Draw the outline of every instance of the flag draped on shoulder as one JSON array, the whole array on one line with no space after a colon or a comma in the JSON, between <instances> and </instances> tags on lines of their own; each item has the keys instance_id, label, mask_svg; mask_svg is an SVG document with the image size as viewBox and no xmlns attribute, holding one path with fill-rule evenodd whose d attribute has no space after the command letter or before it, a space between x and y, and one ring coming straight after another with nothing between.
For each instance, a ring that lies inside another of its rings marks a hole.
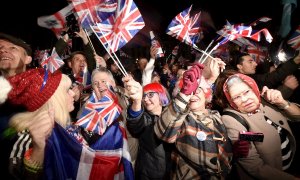
<instances>
[{"instance_id":1,"label":"flag draped on shoulder","mask_svg":"<svg viewBox=\"0 0 300 180\"><path fill-rule=\"evenodd\" d=\"M80 126L89 131L92 131L100 135L103 135L108 127L120 116L122 109L118 103L117 97L116 96L112 90L108 90L107 95L106 95L101 99L99 101L94 91L90 98L85 105L81 115L80 115L79 119L76 123L76 125Z\"/></svg>"},{"instance_id":2,"label":"flag draped on shoulder","mask_svg":"<svg viewBox=\"0 0 300 180\"><path fill-rule=\"evenodd\" d=\"M300 50L300 24L295 31L289 38L287 42L287 44L289 44L292 48L296 50Z\"/></svg>"},{"instance_id":3,"label":"flag draped on shoulder","mask_svg":"<svg viewBox=\"0 0 300 180\"><path fill-rule=\"evenodd\" d=\"M100 23L97 23L97 26L92 27L95 33L98 38L106 48L108 48L111 52L115 52L121 48L133 38L145 25L144 21L139 10L133 0L119 0L117 6L116 13Z\"/></svg>"},{"instance_id":4,"label":"flag draped on shoulder","mask_svg":"<svg viewBox=\"0 0 300 180\"><path fill-rule=\"evenodd\" d=\"M192 8L192 4L191 6L180 13L174 18L168 26L166 34L170 35L174 37L180 41L190 45L192 45L196 43L200 37L200 16L201 12L200 12L196 14L192 17L190 17L190 12Z\"/></svg>"},{"instance_id":5,"label":"flag draped on shoulder","mask_svg":"<svg viewBox=\"0 0 300 180\"><path fill-rule=\"evenodd\" d=\"M57 38L59 38L61 33L65 27L66 21L66 17L72 13L73 8L72 4L69 4L69 5L65 7L59 11L52 15L38 17L37 22L38 25L45 28L51 29L55 34Z\"/></svg>"},{"instance_id":6,"label":"flag draped on shoulder","mask_svg":"<svg viewBox=\"0 0 300 180\"><path fill-rule=\"evenodd\" d=\"M51 54L48 58L47 56L47 52L44 56L43 60L41 61L41 65L42 67L47 69L52 73L54 72L62 66L64 65L64 62L57 53L54 47Z\"/></svg>"},{"instance_id":7,"label":"flag draped on shoulder","mask_svg":"<svg viewBox=\"0 0 300 180\"><path fill-rule=\"evenodd\" d=\"M116 124L112 126L110 134L102 139L99 139L92 148L82 144L68 131L63 128L59 124L55 123L51 136L48 138L45 151L44 168L44 179L54 179L63 180L70 179L102 180L113 179L120 180L124 179L129 180L133 180L133 171L127 147L127 138L123 128Z\"/></svg>"}]
</instances>

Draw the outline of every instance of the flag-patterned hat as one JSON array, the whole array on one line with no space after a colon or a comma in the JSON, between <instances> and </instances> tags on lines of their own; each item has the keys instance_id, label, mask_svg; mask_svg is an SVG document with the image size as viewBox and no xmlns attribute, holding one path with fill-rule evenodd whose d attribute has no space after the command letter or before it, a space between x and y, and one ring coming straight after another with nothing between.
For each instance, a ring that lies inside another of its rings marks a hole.
<instances>
[{"instance_id":1,"label":"flag-patterned hat","mask_svg":"<svg viewBox=\"0 0 300 180\"><path fill-rule=\"evenodd\" d=\"M8 78L9 81L12 86L12 90L10 92L8 96L8 100L13 104L20 105L24 106L27 110L32 112L36 110L46 103L54 93L59 85L60 81L61 81L62 75L60 71L55 71L57 72L51 73L46 71L42 68L38 68L36 69L32 69Z\"/></svg>"}]
</instances>

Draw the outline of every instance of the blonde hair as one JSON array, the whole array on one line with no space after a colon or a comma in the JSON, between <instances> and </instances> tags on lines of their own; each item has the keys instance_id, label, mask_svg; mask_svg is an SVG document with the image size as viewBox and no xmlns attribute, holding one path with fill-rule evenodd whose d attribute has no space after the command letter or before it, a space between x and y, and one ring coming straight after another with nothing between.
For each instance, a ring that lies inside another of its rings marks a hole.
<instances>
[{"instance_id":1,"label":"blonde hair","mask_svg":"<svg viewBox=\"0 0 300 180\"><path fill-rule=\"evenodd\" d=\"M55 92L48 101L35 111L31 112L28 111L24 112L18 113L11 118L9 124L13 127L18 131L22 131L26 129L32 120L40 113L44 111L48 111L50 109L48 108L53 108L54 114L54 120L59 124L64 127L65 127L70 124L70 116L69 111L67 105L67 100L66 91L67 93L69 87L67 87L68 83L72 83L71 82L70 78L66 75L63 74L59 85Z\"/></svg>"}]
</instances>

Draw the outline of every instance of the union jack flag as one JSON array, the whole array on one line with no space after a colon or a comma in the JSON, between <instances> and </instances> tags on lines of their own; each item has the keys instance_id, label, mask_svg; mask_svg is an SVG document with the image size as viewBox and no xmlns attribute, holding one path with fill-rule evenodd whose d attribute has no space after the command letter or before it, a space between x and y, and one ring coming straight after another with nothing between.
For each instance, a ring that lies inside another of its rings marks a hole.
<instances>
[{"instance_id":1,"label":"union jack flag","mask_svg":"<svg viewBox=\"0 0 300 180\"><path fill-rule=\"evenodd\" d=\"M212 52L212 55L215 57L221 58L225 63L229 63L230 59L230 56L228 44L224 44L220 46L216 49L216 50Z\"/></svg>"},{"instance_id":2,"label":"union jack flag","mask_svg":"<svg viewBox=\"0 0 300 180\"><path fill-rule=\"evenodd\" d=\"M228 21L227 24L224 28L219 31L216 32L220 35L222 36L220 37L224 37L219 43L220 45L223 44L227 43L228 41L232 41L236 40L242 43L244 42L243 38L246 37L250 37L252 32L252 27L250 26L243 26L239 24L235 25L231 25Z\"/></svg>"},{"instance_id":3,"label":"union jack flag","mask_svg":"<svg viewBox=\"0 0 300 180\"><path fill-rule=\"evenodd\" d=\"M250 38L256 41L260 41L261 39L261 33L263 33L264 34L266 39L269 43L272 42L272 37L268 30L265 28L260 30L255 33L252 33L252 27L250 26L244 26L241 24L231 25L227 20L227 24L224 27L224 28L216 32L222 37L225 37L217 44L220 45L227 43L228 41L232 41L241 46L242 45L252 45L251 42L244 38L246 37Z\"/></svg>"},{"instance_id":4,"label":"union jack flag","mask_svg":"<svg viewBox=\"0 0 300 180\"><path fill-rule=\"evenodd\" d=\"M117 4L115 0L72 0L73 5L76 12L78 16L78 20L83 28L88 29L90 28L90 26L103 21L113 14L116 10Z\"/></svg>"},{"instance_id":5,"label":"union jack flag","mask_svg":"<svg viewBox=\"0 0 300 180\"><path fill-rule=\"evenodd\" d=\"M97 23L97 27L93 26L92 28L95 33L104 46L110 50L110 52L115 52L121 48L133 38L145 25L144 21L139 10L133 0L119 0L115 16L111 16L107 19L101 23Z\"/></svg>"},{"instance_id":6,"label":"union jack flag","mask_svg":"<svg viewBox=\"0 0 300 180\"><path fill-rule=\"evenodd\" d=\"M97 138L95 142L90 143L88 147L85 143L81 143L77 138L83 139L83 135L81 134L81 130L78 126L68 127L65 129L55 122L55 124L51 135L47 140L47 144L45 149L44 173L43 179L70 179L107 180L134 180L134 175L128 145L126 132L123 122L111 124L112 125L103 136Z\"/></svg>"},{"instance_id":7,"label":"union jack flag","mask_svg":"<svg viewBox=\"0 0 300 180\"><path fill-rule=\"evenodd\" d=\"M100 20L100 22L101 22L105 20L110 17L110 16L115 15L116 10L117 8L117 4L116 0L102 0L102 1L99 5L97 11L97 15Z\"/></svg>"},{"instance_id":8,"label":"union jack flag","mask_svg":"<svg viewBox=\"0 0 300 180\"><path fill-rule=\"evenodd\" d=\"M264 29L262 29L255 33L250 36L250 38L256 40L256 41L260 41L261 37L261 33L263 33L265 37L266 41L268 41L270 43L272 42L273 38L270 33L265 27Z\"/></svg>"},{"instance_id":9,"label":"union jack flag","mask_svg":"<svg viewBox=\"0 0 300 180\"><path fill-rule=\"evenodd\" d=\"M41 65L42 67L47 69L52 73L56 71L58 69L63 65L64 65L64 62L57 53L54 47L51 54L51 56L47 57L47 53L45 53L44 57L41 63Z\"/></svg>"},{"instance_id":10,"label":"union jack flag","mask_svg":"<svg viewBox=\"0 0 300 180\"><path fill-rule=\"evenodd\" d=\"M291 36L287 42L287 44L291 45L292 48L296 50L299 50L300 48L300 24L297 29L295 31Z\"/></svg>"},{"instance_id":11,"label":"union jack flag","mask_svg":"<svg viewBox=\"0 0 300 180\"><path fill-rule=\"evenodd\" d=\"M256 62L256 63L260 64L258 63L264 62L267 55L267 48L259 45L258 43L253 43L253 45L247 47L247 51L250 55Z\"/></svg>"},{"instance_id":12,"label":"union jack flag","mask_svg":"<svg viewBox=\"0 0 300 180\"><path fill-rule=\"evenodd\" d=\"M47 28L52 30L55 34L57 38L59 38L61 33L65 27L66 21L66 17L72 13L73 6L71 5L73 4L69 4L69 5L52 15L48 16L42 16L37 19L37 23L39 26Z\"/></svg>"},{"instance_id":13,"label":"union jack flag","mask_svg":"<svg viewBox=\"0 0 300 180\"><path fill-rule=\"evenodd\" d=\"M199 34L200 28L200 16L201 12L200 12L196 14L192 17L190 17L190 12L192 8L192 4L191 6L180 13L172 20L167 29L167 34L173 36L171 37L176 37L179 41L184 42L189 45L193 45L197 42L200 37L200 32Z\"/></svg>"},{"instance_id":14,"label":"union jack flag","mask_svg":"<svg viewBox=\"0 0 300 180\"><path fill-rule=\"evenodd\" d=\"M123 109L119 106L117 98L113 91L109 88L110 89L107 94L106 96L99 100L98 99L94 91L86 104L80 117L76 124L86 129L87 130L92 131L100 135L103 135L105 131L119 116L122 110Z\"/></svg>"}]
</instances>

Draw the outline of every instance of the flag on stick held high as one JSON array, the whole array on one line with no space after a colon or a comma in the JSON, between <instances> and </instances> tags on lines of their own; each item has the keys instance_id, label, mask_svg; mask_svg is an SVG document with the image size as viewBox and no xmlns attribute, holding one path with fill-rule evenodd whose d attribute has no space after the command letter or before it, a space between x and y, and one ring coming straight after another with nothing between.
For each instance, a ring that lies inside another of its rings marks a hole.
<instances>
[{"instance_id":1,"label":"flag on stick held high","mask_svg":"<svg viewBox=\"0 0 300 180\"><path fill-rule=\"evenodd\" d=\"M50 29L54 32L57 38L59 38L61 33L65 27L64 27L67 21L66 22L66 17L72 13L73 6L71 5L73 4L69 4L69 5L65 7L59 11L52 15L46 16L42 16L37 18L37 24L42 27Z\"/></svg>"},{"instance_id":2,"label":"flag on stick held high","mask_svg":"<svg viewBox=\"0 0 300 180\"><path fill-rule=\"evenodd\" d=\"M292 48L296 50L300 50L300 24L295 31L290 37L287 42L287 44L289 44Z\"/></svg>"},{"instance_id":3,"label":"flag on stick held high","mask_svg":"<svg viewBox=\"0 0 300 180\"><path fill-rule=\"evenodd\" d=\"M91 25L96 25L96 23L99 23L105 20L116 12L117 4L116 0L72 0L72 3L74 7L75 11L78 16L78 20L81 25L84 29L89 29Z\"/></svg>"},{"instance_id":4,"label":"flag on stick held high","mask_svg":"<svg viewBox=\"0 0 300 180\"><path fill-rule=\"evenodd\" d=\"M100 135L103 135L108 127L118 118L122 110L122 109L118 104L117 98L113 91L108 88L108 95L105 96L101 99L99 101L94 91L90 98L85 106L79 119L76 123L76 125L78 125L82 127L87 130L92 131Z\"/></svg>"},{"instance_id":5,"label":"flag on stick held high","mask_svg":"<svg viewBox=\"0 0 300 180\"><path fill-rule=\"evenodd\" d=\"M162 48L159 42L155 36L153 31L150 31L151 45L155 47L157 50L158 48L158 51L156 55L156 58L163 57L164 57L164 52L163 54Z\"/></svg>"},{"instance_id":6,"label":"flag on stick held high","mask_svg":"<svg viewBox=\"0 0 300 180\"><path fill-rule=\"evenodd\" d=\"M47 69L52 73L56 71L58 69L63 65L64 65L64 62L57 53L54 47L51 54L52 55L46 58L43 58L42 63L41 61L41 65L42 67Z\"/></svg>"},{"instance_id":7,"label":"flag on stick held high","mask_svg":"<svg viewBox=\"0 0 300 180\"><path fill-rule=\"evenodd\" d=\"M198 32L202 29L200 29L200 16L201 12L200 12L196 14L192 17L190 17L190 12L192 8L192 4L191 6L180 13L172 20L167 29L167 34L172 36L179 40L179 41L184 42L189 45L194 46L197 41L200 37L200 33Z\"/></svg>"},{"instance_id":8,"label":"flag on stick held high","mask_svg":"<svg viewBox=\"0 0 300 180\"><path fill-rule=\"evenodd\" d=\"M109 49L111 53L115 52L121 48L133 38L145 25L144 21L139 10L133 0L120 0L116 11L115 16L111 16L107 19L101 23L97 23L98 28L93 26L94 31L101 42Z\"/></svg>"}]
</instances>

